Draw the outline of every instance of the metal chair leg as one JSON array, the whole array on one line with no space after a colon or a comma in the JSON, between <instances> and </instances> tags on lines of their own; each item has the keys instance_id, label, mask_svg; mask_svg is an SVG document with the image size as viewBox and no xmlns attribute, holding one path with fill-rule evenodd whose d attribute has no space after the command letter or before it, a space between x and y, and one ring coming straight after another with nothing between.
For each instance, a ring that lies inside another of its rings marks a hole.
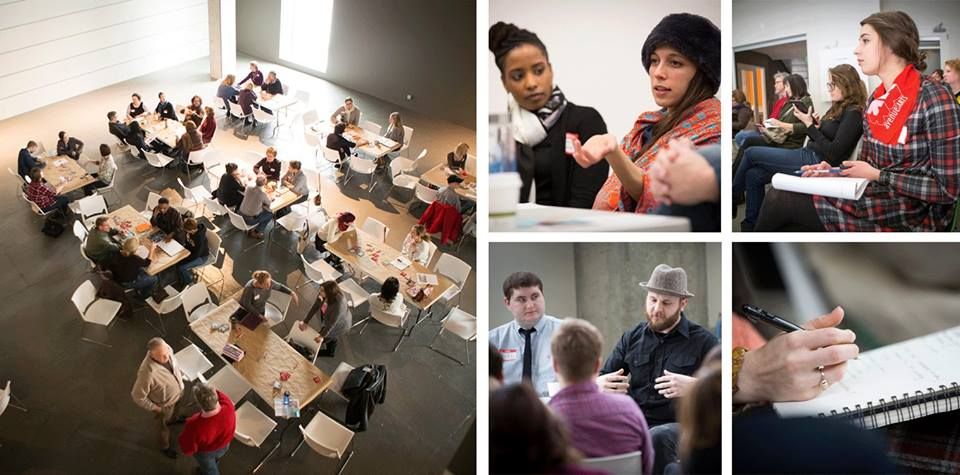
<instances>
[{"instance_id":1,"label":"metal chair leg","mask_svg":"<svg viewBox=\"0 0 960 475\"><path fill-rule=\"evenodd\" d=\"M406 332L406 331L401 325L401 331L400 336L393 350L393 353L397 351L405 336Z\"/></svg>"}]
</instances>

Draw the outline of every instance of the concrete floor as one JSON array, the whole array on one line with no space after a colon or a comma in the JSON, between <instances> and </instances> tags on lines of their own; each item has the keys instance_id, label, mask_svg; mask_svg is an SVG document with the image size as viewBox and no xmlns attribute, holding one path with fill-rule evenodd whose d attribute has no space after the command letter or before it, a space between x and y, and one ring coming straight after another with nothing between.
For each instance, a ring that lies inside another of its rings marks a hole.
<instances>
[{"instance_id":1,"label":"concrete floor","mask_svg":"<svg viewBox=\"0 0 960 475\"><path fill-rule=\"evenodd\" d=\"M80 283L90 278L70 230L55 240L40 234L41 222L22 201L14 199L15 180L3 173L6 198L0 204L0 227L11 237L0 250L0 299L6 303L0 311L0 384L13 380L13 390L30 412L8 409L0 418L0 473L191 473L195 464L191 458L166 459L158 449L150 414L134 405L129 394L147 340L158 333L145 319L157 323L153 312L141 309L130 321L117 321L109 331L110 349L80 341L82 323L69 298ZM385 364L389 371L386 403L376 408L367 431L354 436L354 455L344 473L442 473L476 419L476 347L469 345L470 363L464 366L426 347L439 331L439 319L446 312L442 304L430 321L420 324L395 354L390 352L397 338L396 330L373 324L360 336L357 328L342 341L336 357L318 360L318 367L330 373L339 362ZM140 92L152 106L160 88L174 104L186 102L193 93L212 98L216 83L207 78L206 60L199 60L108 87L0 122L0 163L15 168L17 151L31 138L53 148L58 130L66 130L86 143L86 150L93 154L100 143L114 143L107 132L106 111L124 111L131 92ZM299 159L324 179L322 194L327 212L352 211L361 220L372 215L392 228L387 242L397 248L416 218L384 199L389 191L389 177L382 176L371 194L359 177L344 185L334 182L334 170L324 162L316 162L304 143L300 122L281 129L273 140L269 125L246 137L221 121L212 146L228 155L242 151L262 152L268 144L279 148L281 160ZM351 94L368 119L384 124L390 111L402 110L406 123L416 129L411 146L411 156L426 147L430 153L417 172L427 171L461 140L475 148L475 131L422 116L376 99L284 68L265 65L263 69L276 69L285 85L311 91L312 105L324 117ZM224 269L228 276L227 296L256 269L266 269L291 285L300 277L298 258L276 245L263 245L241 253L253 240L234 232L222 242L229 257ZM148 187L179 189L172 169L160 182L143 161L116 153L120 165L118 190L122 201L108 195L111 210L128 203L142 210ZM295 426L287 431L280 451L267 463L260 473L334 473L337 462L319 456L304 445L294 458L286 458L299 439ZM276 431L259 450L234 442L221 464L224 473L249 472L278 438ZM181 309L165 317L168 342L177 350L188 344L184 337L199 341L188 329ZM301 304L289 312L286 322L275 330L285 336L291 322L304 316L317 291L307 285L300 290ZM342 421L346 404L330 393L313 404ZM466 357L463 341L444 333L435 345L462 360ZM446 246L440 249L475 265L475 240L470 236L459 250ZM460 299L461 308L475 314L475 278L472 274ZM251 391L245 398L267 412L270 408ZM410 200L410 194L393 191L393 202ZM219 368L224 363L201 344L209 359ZM224 234L232 228L224 219L216 219ZM354 314L355 322L366 315L365 305ZM247 167L253 164L238 155L232 159ZM191 185L209 184L195 174ZM376 290L376 283L367 282L367 290Z\"/></svg>"}]
</instances>

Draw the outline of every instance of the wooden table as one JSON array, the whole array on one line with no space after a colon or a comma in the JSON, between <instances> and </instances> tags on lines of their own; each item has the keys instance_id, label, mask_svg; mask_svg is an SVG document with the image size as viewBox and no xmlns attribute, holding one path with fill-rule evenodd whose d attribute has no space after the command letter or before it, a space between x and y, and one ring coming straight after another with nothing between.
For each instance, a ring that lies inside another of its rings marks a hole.
<instances>
[{"instance_id":1,"label":"wooden table","mask_svg":"<svg viewBox=\"0 0 960 475\"><path fill-rule=\"evenodd\" d=\"M289 188L283 188L282 192L279 191L274 194L270 210L275 213L278 211L291 205L303 196L294 192Z\"/></svg>"},{"instance_id":2,"label":"wooden table","mask_svg":"<svg viewBox=\"0 0 960 475\"><path fill-rule=\"evenodd\" d=\"M172 148L176 147L177 141L186 131L184 125L179 121L168 119L160 120L156 118L154 114L153 113L143 114L134 119L140 123L147 136L146 141L149 144L152 140L157 139Z\"/></svg>"},{"instance_id":3,"label":"wooden table","mask_svg":"<svg viewBox=\"0 0 960 475\"><path fill-rule=\"evenodd\" d=\"M233 363L225 359L247 382L260 397L272 407L274 398L278 397L285 391L289 391L291 399L299 400L301 410L321 394L332 382L330 376L315 366L285 342L265 324L261 324L254 332L239 324L235 330L221 332L212 330L210 326L225 323L229 324L229 318L240 306L237 300L229 299L211 312L204 318L190 324L191 329L211 350L220 355L224 346L228 341L242 349L246 354L241 361ZM273 388L274 381L280 381L280 373L285 371L290 373L290 378L282 383L280 391Z\"/></svg>"},{"instance_id":4,"label":"wooden table","mask_svg":"<svg viewBox=\"0 0 960 475\"><path fill-rule=\"evenodd\" d=\"M616 212L563 207L545 206L529 203L520 203L515 215L502 217L489 217L489 230L495 232L686 232L690 230L689 220L682 217Z\"/></svg>"},{"instance_id":5,"label":"wooden table","mask_svg":"<svg viewBox=\"0 0 960 475\"><path fill-rule=\"evenodd\" d=\"M75 160L67 156L56 156L45 159L45 165L42 171L42 176L51 186L58 187L62 187L60 194L65 194L81 188L97 180L87 173L81 165Z\"/></svg>"},{"instance_id":6,"label":"wooden table","mask_svg":"<svg viewBox=\"0 0 960 475\"><path fill-rule=\"evenodd\" d=\"M441 163L423 174L420 179L429 184L437 188L441 188L447 186L447 179L449 175L456 174L465 180L456 191L460 197L476 202L477 200L477 193L476 189L477 183L477 179L475 175L470 174L463 169L458 173L450 169L446 163Z\"/></svg>"},{"instance_id":7,"label":"wooden table","mask_svg":"<svg viewBox=\"0 0 960 475\"><path fill-rule=\"evenodd\" d=\"M364 256L359 256L347 248L347 244L349 233L345 233L336 241L326 244L327 250L363 273L370 276L375 280L381 283L390 277L396 277L400 283L400 291L406 301L415 307L421 312L427 309L437 302L446 291L455 284L448 278L431 270L417 262L413 262L403 270L398 269L390 263L402 253L379 241L361 230L356 230L360 238L364 252ZM430 295L424 297L419 301L415 301L408 292L412 288L416 288L417 284L414 280L418 273L437 275L438 284L434 286L427 286L430 290Z\"/></svg>"},{"instance_id":8,"label":"wooden table","mask_svg":"<svg viewBox=\"0 0 960 475\"><path fill-rule=\"evenodd\" d=\"M149 224L149 220L129 205L127 205L106 215L111 219L111 227L120 230L127 236L137 236L145 245L149 240L149 236L159 229L152 226L146 231L139 233L136 232L136 227L141 224L145 223ZM184 249L175 255L171 256L158 248L155 252L150 255L151 263L146 272L149 275L156 275L187 258L190 254L188 250Z\"/></svg>"},{"instance_id":9,"label":"wooden table","mask_svg":"<svg viewBox=\"0 0 960 475\"><path fill-rule=\"evenodd\" d=\"M356 150L362 151L367 156L378 159L383 157L389 153L401 148L402 144L356 126L350 125L345 129L344 136L348 139L355 143L362 139L370 142L362 146L356 147ZM328 121L321 121L309 127L310 130L325 137L333 132L333 125Z\"/></svg>"}]
</instances>

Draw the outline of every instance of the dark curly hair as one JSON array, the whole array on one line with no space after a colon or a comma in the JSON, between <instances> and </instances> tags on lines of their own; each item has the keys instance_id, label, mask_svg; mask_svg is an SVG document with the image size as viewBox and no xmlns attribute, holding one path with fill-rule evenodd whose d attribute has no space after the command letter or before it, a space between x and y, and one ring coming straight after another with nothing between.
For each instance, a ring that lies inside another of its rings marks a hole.
<instances>
[{"instance_id":1,"label":"dark curly hair","mask_svg":"<svg viewBox=\"0 0 960 475\"><path fill-rule=\"evenodd\" d=\"M540 49L545 57L549 60L549 58L546 47L536 34L528 30L522 29L511 23L499 22L490 27L488 41L490 50L494 55L496 63L502 74L506 55L513 49L524 44L530 44Z\"/></svg>"}]
</instances>

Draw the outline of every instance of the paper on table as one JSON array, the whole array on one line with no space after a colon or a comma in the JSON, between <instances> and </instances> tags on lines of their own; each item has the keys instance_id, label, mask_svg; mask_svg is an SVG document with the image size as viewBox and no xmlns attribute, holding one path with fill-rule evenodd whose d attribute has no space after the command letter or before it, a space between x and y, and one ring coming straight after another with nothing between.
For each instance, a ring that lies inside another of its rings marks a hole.
<instances>
[{"instance_id":1,"label":"paper on table","mask_svg":"<svg viewBox=\"0 0 960 475\"><path fill-rule=\"evenodd\" d=\"M175 240L171 240L167 242L160 240L157 244L164 252L170 256L174 256L179 253L185 249L180 243Z\"/></svg>"},{"instance_id":2,"label":"paper on table","mask_svg":"<svg viewBox=\"0 0 960 475\"><path fill-rule=\"evenodd\" d=\"M423 285L438 285L439 282L435 274L431 274L417 273L417 283Z\"/></svg>"},{"instance_id":3,"label":"paper on table","mask_svg":"<svg viewBox=\"0 0 960 475\"><path fill-rule=\"evenodd\" d=\"M892 396L902 400L903 396L912 397L919 391L926 394L929 388L939 389L943 384L950 388L952 382L960 382L960 366L955 363L960 360L960 326L947 330L861 353L858 360L849 360L846 374L840 382L832 385L819 396L809 401L777 403L773 406L783 417L794 417L838 414L844 414L844 410L853 411L858 407L867 408L868 404L879 405L882 398L889 403ZM937 405L929 404L935 410ZM947 405L941 403L940 409Z\"/></svg>"},{"instance_id":4,"label":"paper on table","mask_svg":"<svg viewBox=\"0 0 960 475\"><path fill-rule=\"evenodd\" d=\"M137 248L136 255L141 258L144 259L148 258L149 254L149 252L146 247L141 245Z\"/></svg>"},{"instance_id":5,"label":"paper on table","mask_svg":"<svg viewBox=\"0 0 960 475\"><path fill-rule=\"evenodd\" d=\"M800 177L777 173L772 177L772 185L775 189L815 195L819 195L837 198L858 200L862 195L869 181L862 178L840 177Z\"/></svg>"},{"instance_id":6,"label":"paper on table","mask_svg":"<svg viewBox=\"0 0 960 475\"><path fill-rule=\"evenodd\" d=\"M411 261L404 256L400 255L390 263L395 267L400 270L405 269L411 265Z\"/></svg>"}]
</instances>

